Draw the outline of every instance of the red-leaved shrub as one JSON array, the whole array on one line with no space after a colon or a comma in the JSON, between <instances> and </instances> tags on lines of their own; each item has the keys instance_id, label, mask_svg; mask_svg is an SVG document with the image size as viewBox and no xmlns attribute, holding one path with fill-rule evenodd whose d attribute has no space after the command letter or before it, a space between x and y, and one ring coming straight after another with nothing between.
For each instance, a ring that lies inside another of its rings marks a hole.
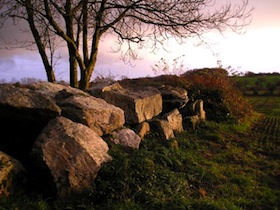
<instances>
[{"instance_id":1,"label":"red-leaved shrub","mask_svg":"<svg viewBox=\"0 0 280 210\"><path fill-rule=\"evenodd\" d=\"M198 99L202 99L204 102L204 108L207 114L208 120L221 121L232 119L239 121L252 114L252 109L248 102L245 99L240 91L234 87L234 83L233 79L229 76L227 70L220 68L203 68L205 69L200 69L189 71L180 76L184 79L186 84L188 84L189 98L193 100Z\"/></svg>"}]
</instances>

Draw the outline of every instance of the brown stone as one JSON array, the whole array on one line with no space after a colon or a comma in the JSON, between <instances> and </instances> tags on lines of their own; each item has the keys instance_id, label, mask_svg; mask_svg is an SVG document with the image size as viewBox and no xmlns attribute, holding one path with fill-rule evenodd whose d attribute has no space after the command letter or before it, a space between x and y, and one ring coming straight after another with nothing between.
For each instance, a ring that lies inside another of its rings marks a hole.
<instances>
[{"instance_id":1,"label":"brown stone","mask_svg":"<svg viewBox=\"0 0 280 210\"><path fill-rule=\"evenodd\" d=\"M100 169L102 164L112 159L107 153L109 149L105 141L89 128L79 123L75 123L68 119L63 117L58 117L58 118L51 120L37 139L33 148L31 156L39 169L47 169L53 178L57 192L60 197L64 197L69 194L74 193L80 193L88 190Z\"/></svg>"},{"instance_id":2,"label":"brown stone","mask_svg":"<svg viewBox=\"0 0 280 210\"><path fill-rule=\"evenodd\" d=\"M25 190L27 178L27 173L25 169L19 161L6 154L5 153L0 151L0 199L6 197L10 196Z\"/></svg>"},{"instance_id":3,"label":"brown stone","mask_svg":"<svg viewBox=\"0 0 280 210\"><path fill-rule=\"evenodd\" d=\"M173 131L182 132L183 130L182 120L182 116L178 110L179 109L175 109L170 112L165 114L162 118L167 120L169 123L173 130Z\"/></svg>"},{"instance_id":4,"label":"brown stone","mask_svg":"<svg viewBox=\"0 0 280 210\"><path fill-rule=\"evenodd\" d=\"M154 119L150 121L151 131L152 132L158 133L162 139L163 138L164 140L168 140L175 137L173 131L172 127L171 126L167 120Z\"/></svg>"},{"instance_id":5,"label":"brown stone","mask_svg":"<svg viewBox=\"0 0 280 210\"><path fill-rule=\"evenodd\" d=\"M126 147L128 147L134 149L139 149L139 146L141 142L141 138L132 130L127 128L125 128L118 131L113 132L112 137L113 135L113 142L116 144L120 144Z\"/></svg>"},{"instance_id":6,"label":"brown stone","mask_svg":"<svg viewBox=\"0 0 280 210\"><path fill-rule=\"evenodd\" d=\"M125 113L125 117L126 123L131 124L136 124L153 118L158 115L162 112L162 98L160 93L157 88L151 87L139 87L141 86L134 87L124 88L119 84L117 83L110 86L103 87L101 91L101 97L107 101L107 102L123 109Z\"/></svg>"},{"instance_id":7,"label":"brown stone","mask_svg":"<svg viewBox=\"0 0 280 210\"><path fill-rule=\"evenodd\" d=\"M146 136L150 131L150 126L148 122L143 122L139 124L138 124L135 129L136 133L141 137L139 138L144 138L144 136Z\"/></svg>"},{"instance_id":8,"label":"brown stone","mask_svg":"<svg viewBox=\"0 0 280 210\"><path fill-rule=\"evenodd\" d=\"M85 96L81 95L75 95L67 98L58 104L62 107L62 115L72 120L83 124L89 127L93 130L99 135L101 136L105 134L108 134L114 130L120 128L124 125L125 121L124 112L123 110L113 105L109 104L104 100L100 98L96 98L89 95Z\"/></svg>"}]
</instances>

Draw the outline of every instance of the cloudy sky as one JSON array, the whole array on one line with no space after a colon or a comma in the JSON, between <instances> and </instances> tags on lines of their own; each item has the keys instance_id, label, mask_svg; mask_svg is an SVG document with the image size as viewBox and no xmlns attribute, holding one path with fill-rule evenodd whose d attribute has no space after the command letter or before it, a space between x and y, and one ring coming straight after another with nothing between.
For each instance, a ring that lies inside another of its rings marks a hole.
<instances>
[{"instance_id":1,"label":"cloudy sky","mask_svg":"<svg viewBox=\"0 0 280 210\"><path fill-rule=\"evenodd\" d=\"M229 31L222 36L214 32L204 35L212 46L196 46L196 40L189 40L189 42L180 46L171 40L168 44L168 52L162 50L152 53L147 49L138 52L142 59L138 61L133 62L133 66L124 64L120 59L120 54L111 53L111 47L114 46L114 40L107 38L105 42L101 42L97 66L94 75L111 76L119 78L123 76L131 78L136 77L154 76L151 66L157 64L162 57L172 66L172 60L178 57L184 56L179 60L183 63L185 70L197 68L210 67L216 67L219 59L224 67L230 66L235 69L241 72L251 71L254 72L280 72L280 59L279 55L280 47L280 0L250 0L250 6L254 7L251 24L243 29L244 34L236 34ZM45 72L39 56L37 52L23 49L5 50L1 44L0 53L0 81L4 79L7 81L16 80L26 77L33 77L39 79L46 80ZM22 31L18 30L18 26L14 26L10 24L0 30L0 41L7 40L7 38L20 39L24 36ZM67 57L65 57L62 50L61 54L62 58L58 62L56 69L57 80L68 80ZM229 0L233 4L242 0Z\"/></svg>"}]
</instances>

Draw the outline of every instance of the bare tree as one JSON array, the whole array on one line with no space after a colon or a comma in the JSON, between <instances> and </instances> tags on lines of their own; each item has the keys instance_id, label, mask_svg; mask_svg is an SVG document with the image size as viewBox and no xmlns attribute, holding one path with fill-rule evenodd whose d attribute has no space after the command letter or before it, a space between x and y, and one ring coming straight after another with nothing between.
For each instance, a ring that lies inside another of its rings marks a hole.
<instances>
[{"instance_id":1,"label":"bare tree","mask_svg":"<svg viewBox=\"0 0 280 210\"><path fill-rule=\"evenodd\" d=\"M17 13L16 17L13 13L2 12L0 7L2 21L9 18L20 18L28 21L31 30L43 61L44 62L44 47L41 42L43 35L41 28L51 32L66 42L68 48L70 69L70 82L72 86L87 89L96 64L99 44L102 37L109 33L117 36L119 47L126 43L127 48L123 56L124 60L137 58L137 54L134 47L134 44L142 46L149 44L155 49L162 44L166 40L170 38L175 38L179 43L183 43L189 38L194 36L200 37L205 33L214 29L222 32L228 28L238 31L250 22L250 18L251 10L248 6L248 0L241 0L240 5L234 5L227 3L218 9L214 7L216 1L212 0L62 0L58 1L52 0L0 0L0 6L9 5L9 10L16 8ZM78 82L78 69L80 73L80 82ZM48 65L44 63L47 73L50 71L47 69Z\"/></svg>"},{"instance_id":2,"label":"bare tree","mask_svg":"<svg viewBox=\"0 0 280 210\"><path fill-rule=\"evenodd\" d=\"M54 35L45 24L41 24L41 18L36 15L34 8L38 9L37 4L33 4L32 0L20 1L12 1L0 0L0 26L4 26L3 25L7 19L13 19L14 23L18 23L18 21L23 20L27 21L29 25L30 31L34 40L30 42L26 40L17 42L12 44L10 42L9 47L23 47L28 48L33 45L36 45L40 55L46 72L47 78L49 82L56 82L56 80L53 68L56 62L54 58L55 43L53 41L56 39L52 36Z\"/></svg>"}]
</instances>

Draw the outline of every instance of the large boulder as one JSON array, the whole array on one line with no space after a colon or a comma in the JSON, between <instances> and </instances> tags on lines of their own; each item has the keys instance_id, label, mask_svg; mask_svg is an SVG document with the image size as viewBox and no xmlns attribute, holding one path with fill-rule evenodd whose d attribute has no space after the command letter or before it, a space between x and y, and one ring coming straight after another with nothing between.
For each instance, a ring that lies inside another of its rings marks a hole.
<instances>
[{"instance_id":1,"label":"large boulder","mask_svg":"<svg viewBox=\"0 0 280 210\"><path fill-rule=\"evenodd\" d=\"M118 89L122 88L119 83L111 81L105 81L107 80L93 83L87 91L88 91L88 93L96 97L101 98L102 98L102 92L106 91L115 90L113 89Z\"/></svg>"},{"instance_id":2,"label":"large boulder","mask_svg":"<svg viewBox=\"0 0 280 210\"><path fill-rule=\"evenodd\" d=\"M177 108L178 109L184 107L189 100L187 90L186 90L182 88L168 85L165 85L161 87L160 86L159 90L161 93L163 101L163 113L166 113L171 111Z\"/></svg>"},{"instance_id":3,"label":"large boulder","mask_svg":"<svg viewBox=\"0 0 280 210\"><path fill-rule=\"evenodd\" d=\"M96 98L90 95L73 95L59 102L59 105L62 109L62 115L72 120L73 121L81 123L87 126L96 132L100 136L107 134L123 126L125 122L124 111L116 106L109 104L104 100L100 98Z\"/></svg>"},{"instance_id":4,"label":"large boulder","mask_svg":"<svg viewBox=\"0 0 280 210\"><path fill-rule=\"evenodd\" d=\"M123 126L124 122L124 112L119 108L107 103L103 100L99 98L96 98L85 92L81 90L67 86L62 85L58 84L40 82L31 84L29 88L43 94L51 96L62 109L62 115L76 122L78 122L88 126L101 136L109 133L114 130Z\"/></svg>"},{"instance_id":5,"label":"large boulder","mask_svg":"<svg viewBox=\"0 0 280 210\"><path fill-rule=\"evenodd\" d=\"M35 142L31 155L32 159L36 165L33 179L40 184L45 184L44 188L51 187L54 182L57 193L60 197L64 197L72 193L81 193L88 190L100 169L102 164L112 159L107 153L109 149L105 141L89 128L79 123L75 123L68 119L63 117L58 117L49 122ZM46 174L50 174L51 178L47 181L42 179Z\"/></svg>"},{"instance_id":6,"label":"large boulder","mask_svg":"<svg viewBox=\"0 0 280 210\"><path fill-rule=\"evenodd\" d=\"M60 114L61 110L52 99L44 95L32 90L25 88L19 88L9 84L0 84L0 113L1 119L5 118L10 118L11 116L15 118L22 118L22 116L18 116L18 114L23 114L27 113L32 115L30 116L24 116L27 117L23 120L28 120L39 121L43 119L37 117L41 117L52 118Z\"/></svg>"},{"instance_id":7,"label":"large boulder","mask_svg":"<svg viewBox=\"0 0 280 210\"><path fill-rule=\"evenodd\" d=\"M204 111L203 104L203 100L199 99L201 100L194 101L196 102L192 105L193 109L198 116L200 120L201 121L205 121L206 119L206 112Z\"/></svg>"},{"instance_id":8,"label":"large boulder","mask_svg":"<svg viewBox=\"0 0 280 210\"><path fill-rule=\"evenodd\" d=\"M25 169L19 161L13 158L7 154L3 152L0 151L0 199L10 196L25 190L27 179L27 173Z\"/></svg>"},{"instance_id":9,"label":"large boulder","mask_svg":"<svg viewBox=\"0 0 280 210\"><path fill-rule=\"evenodd\" d=\"M10 84L2 84L0 87L0 134L1 132L0 150L1 150L24 162L28 162L27 159L29 153L36 138L47 123L52 119L61 114L61 110L53 99L36 91L25 88L16 87Z\"/></svg>"},{"instance_id":10,"label":"large boulder","mask_svg":"<svg viewBox=\"0 0 280 210\"><path fill-rule=\"evenodd\" d=\"M127 124L137 124L150 119L158 115L162 112L162 98L160 93L157 88L151 87L138 86L134 87L129 87L123 88L120 84L116 83L109 86L102 87L102 90L97 91L91 90L90 91L91 94L99 92L100 96L107 101L107 102L123 109L125 113L125 119Z\"/></svg>"},{"instance_id":11,"label":"large boulder","mask_svg":"<svg viewBox=\"0 0 280 210\"><path fill-rule=\"evenodd\" d=\"M59 102L61 100L73 95L86 95L88 94L79 89L68 86L53 83L49 82L36 82L29 85L29 89L33 90L40 93L44 95L52 98Z\"/></svg>"}]
</instances>

